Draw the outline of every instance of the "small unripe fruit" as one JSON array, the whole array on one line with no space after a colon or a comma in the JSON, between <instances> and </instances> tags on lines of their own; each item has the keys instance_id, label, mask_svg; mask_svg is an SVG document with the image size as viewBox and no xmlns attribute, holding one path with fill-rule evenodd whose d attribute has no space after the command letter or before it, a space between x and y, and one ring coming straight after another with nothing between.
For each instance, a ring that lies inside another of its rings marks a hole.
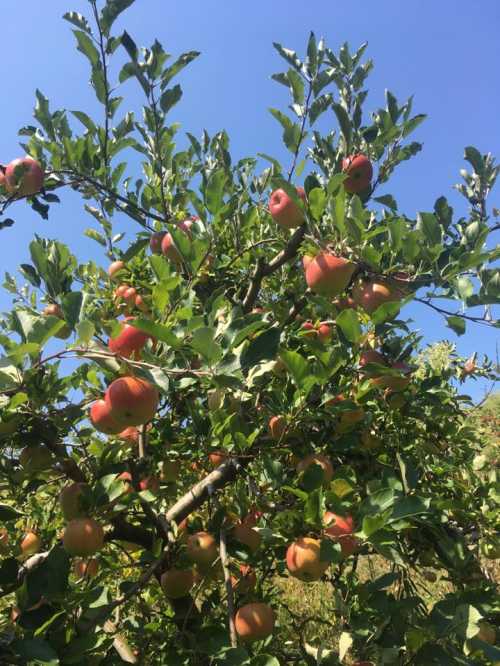
<instances>
[{"instance_id":1,"label":"small unripe fruit","mask_svg":"<svg viewBox=\"0 0 500 666\"><path fill-rule=\"evenodd\" d=\"M286 561L287 567L291 575L303 581L309 582L319 580L331 563L320 560L320 541L312 538L305 537L299 539L288 547L286 555Z\"/></svg>"},{"instance_id":2,"label":"small unripe fruit","mask_svg":"<svg viewBox=\"0 0 500 666\"><path fill-rule=\"evenodd\" d=\"M63 545L68 554L84 557L93 555L104 547L104 532L102 527L96 520L89 518L81 518L70 521L65 528L63 536Z\"/></svg>"},{"instance_id":3,"label":"small unripe fruit","mask_svg":"<svg viewBox=\"0 0 500 666\"><path fill-rule=\"evenodd\" d=\"M321 343L326 344L331 340L332 336L332 329L330 325L322 321L319 326L317 331L318 339Z\"/></svg>"},{"instance_id":4,"label":"small unripe fruit","mask_svg":"<svg viewBox=\"0 0 500 666\"><path fill-rule=\"evenodd\" d=\"M210 453L208 457L209 461L212 466L219 466L227 460L229 456L227 451L221 450L220 449Z\"/></svg>"},{"instance_id":5,"label":"small unripe fruit","mask_svg":"<svg viewBox=\"0 0 500 666\"><path fill-rule=\"evenodd\" d=\"M234 619L236 631L240 639L245 642L251 642L264 639L271 635L274 629L275 619L275 615L273 610L269 605L259 602L251 603L241 607L237 612Z\"/></svg>"}]
</instances>

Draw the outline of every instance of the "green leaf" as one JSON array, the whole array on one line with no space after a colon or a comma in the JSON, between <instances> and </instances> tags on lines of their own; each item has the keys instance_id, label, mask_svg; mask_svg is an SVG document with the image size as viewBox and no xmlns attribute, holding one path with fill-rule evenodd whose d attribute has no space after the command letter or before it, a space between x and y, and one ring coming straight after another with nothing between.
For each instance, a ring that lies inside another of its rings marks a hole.
<instances>
[{"instance_id":1,"label":"green leaf","mask_svg":"<svg viewBox=\"0 0 500 666\"><path fill-rule=\"evenodd\" d=\"M302 67L302 63L295 52L292 50L285 48L279 43L273 42L273 46L282 57L296 70L300 72Z\"/></svg>"},{"instance_id":2,"label":"green leaf","mask_svg":"<svg viewBox=\"0 0 500 666\"><path fill-rule=\"evenodd\" d=\"M333 98L329 93L321 96L316 99L312 104L309 110L309 118L311 125L315 122L320 115L331 105Z\"/></svg>"},{"instance_id":3,"label":"green leaf","mask_svg":"<svg viewBox=\"0 0 500 666\"><path fill-rule=\"evenodd\" d=\"M65 13L62 18L76 26L78 28L90 34L91 33L91 29L89 24L85 17L81 14L80 14L75 11L71 11Z\"/></svg>"},{"instance_id":4,"label":"green leaf","mask_svg":"<svg viewBox=\"0 0 500 666\"><path fill-rule=\"evenodd\" d=\"M463 335L466 331L466 323L465 319L459 316L448 316L446 319L448 325L458 336Z\"/></svg>"},{"instance_id":5,"label":"green leaf","mask_svg":"<svg viewBox=\"0 0 500 666\"><path fill-rule=\"evenodd\" d=\"M374 199L373 200L386 206L392 210L393 211L397 211L397 203L393 196L388 194L389 195L385 195L378 197L374 197Z\"/></svg>"},{"instance_id":6,"label":"green leaf","mask_svg":"<svg viewBox=\"0 0 500 666\"><path fill-rule=\"evenodd\" d=\"M5 522L18 519L23 515L12 507L8 505L4 504L0 504L0 521Z\"/></svg>"},{"instance_id":7,"label":"green leaf","mask_svg":"<svg viewBox=\"0 0 500 666\"><path fill-rule=\"evenodd\" d=\"M253 657L249 663L249 666L280 666L280 663L277 658L271 655L267 654L262 654L262 653L254 657Z\"/></svg>"},{"instance_id":8,"label":"green leaf","mask_svg":"<svg viewBox=\"0 0 500 666\"><path fill-rule=\"evenodd\" d=\"M25 638L16 640L9 645L9 649L22 658L30 660L36 660L37 662L51 666L56 666L60 663L56 652L48 642L39 638Z\"/></svg>"},{"instance_id":9,"label":"green leaf","mask_svg":"<svg viewBox=\"0 0 500 666\"><path fill-rule=\"evenodd\" d=\"M295 123L283 113L277 109L270 108L269 111L273 116L282 126L284 131L282 137L285 145L291 152L295 152L299 145L301 138L301 126Z\"/></svg>"},{"instance_id":10,"label":"green leaf","mask_svg":"<svg viewBox=\"0 0 500 666\"><path fill-rule=\"evenodd\" d=\"M263 361L274 359L277 356L281 335L280 331L276 328L270 328L251 341L243 351L240 358L241 368L248 369Z\"/></svg>"},{"instance_id":11,"label":"green leaf","mask_svg":"<svg viewBox=\"0 0 500 666\"><path fill-rule=\"evenodd\" d=\"M161 95L160 100L160 106L162 110L165 114L176 104L178 103L182 96L182 91L181 86L177 84L172 88L168 89Z\"/></svg>"},{"instance_id":12,"label":"green leaf","mask_svg":"<svg viewBox=\"0 0 500 666\"><path fill-rule=\"evenodd\" d=\"M464 158L470 163L474 170L478 175L482 175L484 171L484 162L483 158L478 150L471 146L467 146L464 151Z\"/></svg>"},{"instance_id":13,"label":"green leaf","mask_svg":"<svg viewBox=\"0 0 500 666\"><path fill-rule=\"evenodd\" d=\"M345 147L346 151L349 150L351 142L351 123L348 115L345 109L341 105L337 103L333 103L332 107L337 117L339 124L340 129L345 141Z\"/></svg>"},{"instance_id":14,"label":"green leaf","mask_svg":"<svg viewBox=\"0 0 500 666\"><path fill-rule=\"evenodd\" d=\"M64 295L61 301L61 305L65 320L72 330L75 328L76 324L79 320L83 301L83 296L82 292L71 292Z\"/></svg>"},{"instance_id":15,"label":"green leaf","mask_svg":"<svg viewBox=\"0 0 500 666\"><path fill-rule=\"evenodd\" d=\"M344 336L352 343L357 343L361 339L362 331L357 313L351 309L345 309L336 317L336 324L341 330Z\"/></svg>"},{"instance_id":16,"label":"green leaf","mask_svg":"<svg viewBox=\"0 0 500 666\"><path fill-rule=\"evenodd\" d=\"M342 555L341 547L340 543L336 542L329 538L321 539L320 550L320 561L327 561L331 563L339 563L343 560Z\"/></svg>"},{"instance_id":17,"label":"green leaf","mask_svg":"<svg viewBox=\"0 0 500 666\"><path fill-rule=\"evenodd\" d=\"M303 387L304 381L310 376L309 365L308 363L298 352L292 351L282 351L280 357L287 367L292 377L294 382L299 389Z\"/></svg>"},{"instance_id":18,"label":"green leaf","mask_svg":"<svg viewBox=\"0 0 500 666\"><path fill-rule=\"evenodd\" d=\"M302 78L294 69L290 69L286 75L286 79L290 86L294 101L297 104L302 105L304 101L304 83Z\"/></svg>"},{"instance_id":19,"label":"green leaf","mask_svg":"<svg viewBox=\"0 0 500 666\"><path fill-rule=\"evenodd\" d=\"M19 268L20 271L33 286L38 287L41 285L41 281L40 277L34 268L34 267L29 264L21 264Z\"/></svg>"},{"instance_id":20,"label":"green leaf","mask_svg":"<svg viewBox=\"0 0 500 666\"><path fill-rule=\"evenodd\" d=\"M166 86L171 79L175 76L185 67L200 55L200 52L196 51L191 51L182 54L170 67L166 68L162 75L162 89Z\"/></svg>"},{"instance_id":21,"label":"green leaf","mask_svg":"<svg viewBox=\"0 0 500 666\"><path fill-rule=\"evenodd\" d=\"M100 58L99 53L92 40L90 36L86 33L82 31L78 30L73 30L73 34L74 34L77 40L78 44L77 49L88 58L93 68L94 67L100 67Z\"/></svg>"},{"instance_id":22,"label":"green leaf","mask_svg":"<svg viewBox=\"0 0 500 666\"><path fill-rule=\"evenodd\" d=\"M28 593L31 599L36 600L45 597L49 599L61 597L65 592L68 586L68 579L70 568L70 558L62 546L55 546L50 552L47 558L38 566L30 571L27 576L27 587Z\"/></svg>"},{"instance_id":23,"label":"green leaf","mask_svg":"<svg viewBox=\"0 0 500 666\"><path fill-rule=\"evenodd\" d=\"M215 330L209 327L203 327L195 330L192 337L191 345L193 349L199 353L211 364L215 363L222 358L222 350L220 345L215 340Z\"/></svg>"},{"instance_id":24,"label":"green leaf","mask_svg":"<svg viewBox=\"0 0 500 666\"><path fill-rule=\"evenodd\" d=\"M432 245L439 245L442 241L442 229L437 220L435 215L431 213L418 213L417 218L417 223L416 228L422 232L430 243Z\"/></svg>"},{"instance_id":25,"label":"green leaf","mask_svg":"<svg viewBox=\"0 0 500 666\"><path fill-rule=\"evenodd\" d=\"M156 339L165 343L175 349L180 349L182 345L182 340L175 335L170 327L156 323L148 319L134 319L131 323L133 326L149 334Z\"/></svg>"},{"instance_id":26,"label":"green leaf","mask_svg":"<svg viewBox=\"0 0 500 666\"><path fill-rule=\"evenodd\" d=\"M318 221L320 220L324 212L326 205L326 194L324 190L316 187L308 193L308 203L309 209L314 219Z\"/></svg>"},{"instance_id":27,"label":"green leaf","mask_svg":"<svg viewBox=\"0 0 500 666\"><path fill-rule=\"evenodd\" d=\"M93 135L97 132L97 128L95 124L91 118L85 113L81 111L70 111Z\"/></svg>"},{"instance_id":28,"label":"green leaf","mask_svg":"<svg viewBox=\"0 0 500 666\"><path fill-rule=\"evenodd\" d=\"M315 36L313 32L311 32L309 37L307 49L307 56L306 65L311 77L315 77L318 69L318 49Z\"/></svg>"},{"instance_id":29,"label":"green leaf","mask_svg":"<svg viewBox=\"0 0 500 666\"><path fill-rule=\"evenodd\" d=\"M128 262L134 257L138 255L141 251L149 245L149 238L140 238L130 245L126 251L123 256L123 261Z\"/></svg>"},{"instance_id":30,"label":"green leaf","mask_svg":"<svg viewBox=\"0 0 500 666\"><path fill-rule=\"evenodd\" d=\"M218 213L224 204L223 199L227 177L226 172L222 169L220 169L210 175L204 194L206 205L209 211L214 215Z\"/></svg>"},{"instance_id":31,"label":"green leaf","mask_svg":"<svg viewBox=\"0 0 500 666\"><path fill-rule=\"evenodd\" d=\"M362 523L362 530L366 537L369 538L374 534L381 529L387 524L390 514L387 510L386 512L379 514L367 516L364 517Z\"/></svg>"},{"instance_id":32,"label":"green leaf","mask_svg":"<svg viewBox=\"0 0 500 666\"><path fill-rule=\"evenodd\" d=\"M114 22L120 14L133 4L135 0L107 0L106 4L102 11L100 19L102 29L105 34L108 34Z\"/></svg>"},{"instance_id":33,"label":"green leaf","mask_svg":"<svg viewBox=\"0 0 500 666\"><path fill-rule=\"evenodd\" d=\"M391 522L396 521L416 515L427 513L430 505L430 499L426 499L416 496L407 496L396 501L393 507L392 514L390 518Z\"/></svg>"}]
</instances>

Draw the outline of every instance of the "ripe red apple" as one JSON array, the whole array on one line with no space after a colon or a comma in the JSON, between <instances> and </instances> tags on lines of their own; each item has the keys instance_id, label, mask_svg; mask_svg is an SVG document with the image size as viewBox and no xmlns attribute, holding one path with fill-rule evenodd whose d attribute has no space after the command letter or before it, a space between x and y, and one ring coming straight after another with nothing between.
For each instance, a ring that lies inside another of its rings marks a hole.
<instances>
[{"instance_id":1,"label":"ripe red apple","mask_svg":"<svg viewBox=\"0 0 500 666\"><path fill-rule=\"evenodd\" d=\"M19 197L31 196L39 192L43 186L44 178L44 173L39 162L31 157L27 157L15 159L7 165L5 172L5 181L7 189L10 193L17 193Z\"/></svg>"},{"instance_id":2,"label":"ripe red apple","mask_svg":"<svg viewBox=\"0 0 500 666\"><path fill-rule=\"evenodd\" d=\"M248 565L240 565L238 575L231 575L231 582L233 589L242 594L246 594L255 588L257 580L254 570Z\"/></svg>"},{"instance_id":3,"label":"ripe red apple","mask_svg":"<svg viewBox=\"0 0 500 666\"><path fill-rule=\"evenodd\" d=\"M132 287L128 287L123 293L123 298L126 303L129 307L133 307L135 305L135 301L137 297L137 293L136 289Z\"/></svg>"},{"instance_id":4,"label":"ripe red apple","mask_svg":"<svg viewBox=\"0 0 500 666\"><path fill-rule=\"evenodd\" d=\"M110 405L104 400L100 399L93 403L90 409L90 420L93 426L100 432L110 435L115 435L119 433L123 430L123 425L117 422L112 414Z\"/></svg>"},{"instance_id":5,"label":"ripe red apple","mask_svg":"<svg viewBox=\"0 0 500 666\"><path fill-rule=\"evenodd\" d=\"M354 523L352 516L340 516L328 511L323 515L323 523L326 527L324 531L325 535L340 543L343 557L347 557L357 550L358 544L357 540L353 535L355 530Z\"/></svg>"},{"instance_id":6,"label":"ripe red apple","mask_svg":"<svg viewBox=\"0 0 500 666\"><path fill-rule=\"evenodd\" d=\"M309 255L304 255L302 259L302 263L304 271L306 270L308 266L314 258L313 256Z\"/></svg>"},{"instance_id":7,"label":"ripe red apple","mask_svg":"<svg viewBox=\"0 0 500 666\"><path fill-rule=\"evenodd\" d=\"M288 547L286 555L286 561L287 567L291 575L303 581L308 582L319 580L329 566L329 562L322 561L320 558L320 541L309 537L305 537L297 540Z\"/></svg>"},{"instance_id":8,"label":"ripe red apple","mask_svg":"<svg viewBox=\"0 0 500 666\"><path fill-rule=\"evenodd\" d=\"M333 477L333 467L330 458L322 454L317 454L313 453L303 459L297 464L296 469L298 473L304 473L312 464L321 467L323 475L323 484L328 485L331 481Z\"/></svg>"},{"instance_id":9,"label":"ripe red apple","mask_svg":"<svg viewBox=\"0 0 500 666\"><path fill-rule=\"evenodd\" d=\"M305 276L308 287L314 292L326 296L336 296L345 290L349 284L357 266L345 258L336 256L328 252L321 252L309 262L305 270Z\"/></svg>"},{"instance_id":10,"label":"ripe red apple","mask_svg":"<svg viewBox=\"0 0 500 666\"><path fill-rule=\"evenodd\" d=\"M225 462L228 458L228 452L221 449L213 451L208 456L210 464L213 466L218 466Z\"/></svg>"},{"instance_id":11,"label":"ripe red apple","mask_svg":"<svg viewBox=\"0 0 500 666\"><path fill-rule=\"evenodd\" d=\"M177 599L187 596L194 583L194 572L190 569L184 570L173 568L162 573L160 581L161 587L166 597L170 599Z\"/></svg>"},{"instance_id":12,"label":"ripe red apple","mask_svg":"<svg viewBox=\"0 0 500 666\"><path fill-rule=\"evenodd\" d=\"M269 210L274 221L280 226L287 229L292 229L301 225L305 220L304 212L286 192L281 188L272 192L269 202ZM306 203L306 197L304 189L301 186L296 188L298 196Z\"/></svg>"},{"instance_id":13,"label":"ripe red apple","mask_svg":"<svg viewBox=\"0 0 500 666\"><path fill-rule=\"evenodd\" d=\"M40 550L41 544L41 540L39 536L32 530L27 530L20 543L21 555L23 557L27 557L36 554Z\"/></svg>"},{"instance_id":14,"label":"ripe red apple","mask_svg":"<svg viewBox=\"0 0 500 666\"><path fill-rule=\"evenodd\" d=\"M21 452L19 457L19 461L24 470L29 474L33 474L50 469L53 461L52 453L45 445L37 444L37 445L25 447Z\"/></svg>"},{"instance_id":15,"label":"ripe red apple","mask_svg":"<svg viewBox=\"0 0 500 666\"><path fill-rule=\"evenodd\" d=\"M161 251L164 256L175 264L178 264L182 262L182 256L175 244L173 237L170 233L166 233L163 238L161 244ZM190 229L192 225L192 220L185 220L176 226L182 231L191 239L191 234Z\"/></svg>"},{"instance_id":16,"label":"ripe red apple","mask_svg":"<svg viewBox=\"0 0 500 666\"><path fill-rule=\"evenodd\" d=\"M214 537L207 532L202 531L189 536L187 540L187 544L186 548L188 557L194 562L199 565L211 565L218 556L218 549Z\"/></svg>"},{"instance_id":17,"label":"ripe red apple","mask_svg":"<svg viewBox=\"0 0 500 666\"><path fill-rule=\"evenodd\" d=\"M79 559L75 560L73 567L73 573L77 579L89 578L93 578L97 575L99 568L99 564L98 560L94 558L91 558L87 560Z\"/></svg>"},{"instance_id":18,"label":"ripe red apple","mask_svg":"<svg viewBox=\"0 0 500 666\"><path fill-rule=\"evenodd\" d=\"M124 485L124 494L134 492L134 488L132 482L132 476L130 472L126 471L123 472L116 476L116 478L122 481Z\"/></svg>"},{"instance_id":19,"label":"ripe red apple","mask_svg":"<svg viewBox=\"0 0 500 666\"><path fill-rule=\"evenodd\" d=\"M242 606L237 612L234 619L236 631L240 639L244 642L251 642L265 639L274 632L275 616L273 609L267 604L260 602L254 602Z\"/></svg>"},{"instance_id":20,"label":"ripe red apple","mask_svg":"<svg viewBox=\"0 0 500 666\"><path fill-rule=\"evenodd\" d=\"M269 431L272 439L277 441L281 439L285 433L287 426L286 420L284 416L280 415L278 416L273 416L269 421Z\"/></svg>"},{"instance_id":21,"label":"ripe red apple","mask_svg":"<svg viewBox=\"0 0 500 666\"><path fill-rule=\"evenodd\" d=\"M116 299L121 299L123 298L125 293L130 289L130 285L123 284L118 286L115 290L114 294Z\"/></svg>"},{"instance_id":22,"label":"ripe red apple","mask_svg":"<svg viewBox=\"0 0 500 666\"><path fill-rule=\"evenodd\" d=\"M59 319L64 320L64 315L61 308L58 304L51 304L46 306L42 312L42 316L54 316ZM67 339L71 335L71 331L70 327L66 324L61 328L59 330L54 336L60 339Z\"/></svg>"},{"instance_id":23,"label":"ripe red apple","mask_svg":"<svg viewBox=\"0 0 500 666\"><path fill-rule=\"evenodd\" d=\"M176 481L180 473L181 468L181 464L179 460L167 460L163 461L160 476L161 480L168 483L172 483Z\"/></svg>"},{"instance_id":24,"label":"ripe red apple","mask_svg":"<svg viewBox=\"0 0 500 666\"><path fill-rule=\"evenodd\" d=\"M312 322L308 321L307 321L303 323L302 322L301 329L304 333L304 337L307 336L307 337L316 338L318 333L317 332L316 328Z\"/></svg>"},{"instance_id":25,"label":"ripe red apple","mask_svg":"<svg viewBox=\"0 0 500 666\"><path fill-rule=\"evenodd\" d=\"M117 261L112 262L107 269L108 275L111 279L114 279L117 274L122 273L125 268L125 264L124 261L117 260Z\"/></svg>"},{"instance_id":26,"label":"ripe red apple","mask_svg":"<svg viewBox=\"0 0 500 666\"><path fill-rule=\"evenodd\" d=\"M343 172L347 174L348 178L344 182L344 187L347 192L353 194L357 194L367 189L370 185L373 174L373 168L371 162L368 157L362 154L358 154L343 158L342 167Z\"/></svg>"},{"instance_id":27,"label":"ripe red apple","mask_svg":"<svg viewBox=\"0 0 500 666\"><path fill-rule=\"evenodd\" d=\"M68 521L85 516L87 512L88 508L86 505L85 497L90 495L90 489L89 485L83 482L75 482L63 488L59 495L59 503L65 520Z\"/></svg>"},{"instance_id":28,"label":"ripe red apple","mask_svg":"<svg viewBox=\"0 0 500 666\"><path fill-rule=\"evenodd\" d=\"M399 301L402 297L401 291L385 282L380 281L361 281L354 286L352 292L353 299L358 306L363 308L369 315L382 305L388 302Z\"/></svg>"},{"instance_id":29,"label":"ripe red apple","mask_svg":"<svg viewBox=\"0 0 500 666\"><path fill-rule=\"evenodd\" d=\"M318 339L321 343L326 344L331 340L333 332L331 326L325 322L321 322L317 330Z\"/></svg>"},{"instance_id":30,"label":"ripe red apple","mask_svg":"<svg viewBox=\"0 0 500 666\"><path fill-rule=\"evenodd\" d=\"M98 522L91 518L79 518L73 520L68 523L64 531L63 538L63 545L68 554L84 557L93 555L104 547L104 532L102 527Z\"/></svg>"},{"instance_id":31,"label":"ripe red apple","mask_svg":"<svg viewBox=\"0 0 500 666\"><path fill-rule=\"evenodd\" d=\"M105 394L105 401L110 410L111 417L123 426L128 426L132 425L136 426L145 424L153 418L156 412L159 401L159 396L158 391L154 385L147 381L133 376L119 377L111 383Z\"/></svg>"},{"instance_id":32,"label":"ripe red apple","mask_svg":"<svg viewBox=\"0 0 500 666\"><path fill-rule=\"evenodd\" d=\"M145 491L147 490L155 495L159 491L160 483L158 477L153 475L151 475L144 478L139 481L139 491Z\"/></svg>"},{"instance_id":33,"label":"ripe red apple","mask_svg":"<svg viewBox=\"0 0 500 666\"><path fill-rule=\"evenodd\" d=\"M137 427L133 426L129 426L117 434L119 439L133 446L137 445L139 440L139 431Z\"/></svg>"},{"instance_id":34,"label":"ripe red apple","mask_svg":"<svg viewBox=\"0 0 500 666\"><path fill-rule=\"evenodd\" d=\"M137 295L134 302L136 307L142 312L146 313L150 313L150 309L148 305L144 299L141 295Z\"/></svg>"},{"instance_id":35,"label":"ripe red apple","mask_svg":"<svg viewBox=\"0 0 500 666\"><path fill-rule=\"evenodd\" d=\"M109 348L111 352L126 358L129 358L134 355L137 357L149 339L152 339L151 336L130 324L125 322L121 322L121 329L119 334L115 337L109 339Z\"/></svg>"},{"instance_id":36,"label":"ripe red apple","mask_svg":"<svg viewBox=\"0 0 500 666\"><path fill-rule=\"evenodd\" d=\"M150 240L150 249L152 253L157 255L161 254L162 250L162 242L167 232L156 232L151 235Z\"/></svg>"},{"instance_id":37,"label":"ripe red apple","mask_svg":"<svg viewBox=\"0 0 500 666\"><path fill-rule=\"evenodd\" d=\"M247 525L239 524L232 529L231 534L232 538L246 546L253 553L257 552L261 543L261 535L256 531Z\"/></svg>"}]
</instances>

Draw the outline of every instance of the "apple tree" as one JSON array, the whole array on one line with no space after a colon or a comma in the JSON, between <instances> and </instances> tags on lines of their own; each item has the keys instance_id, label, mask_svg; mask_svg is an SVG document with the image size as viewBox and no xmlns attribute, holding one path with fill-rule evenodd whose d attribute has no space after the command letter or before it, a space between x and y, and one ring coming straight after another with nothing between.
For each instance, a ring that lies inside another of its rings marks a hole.
<instances>
[{"instance_id":1,"label":"apple tree","mask_svg":"<svg viewBox=\"0 0 500 666\"><path fill-rule=\"evenodd\" d=\"M425 349L418 328L404 316L406 305L416 301L441 314L454 334L496 325L493 308L500 300L500 281L494 237L500 225L487 200L499 171L492 156L467 146L459 191L465 200L460 218L444 196L414 218L402 212L390 187L392 173L423 148L412 136L425 117L387 91L385 107L370 114L364 109L372 61L365 59L366 44L353 52L346 43L337 54L311 33L304 56L275 43L284 68L272 78L290 91L290 107L271 110L290 156L285 164L266 154L233 160L227 132L181 136L172 114L183 93L178 76L200 54L193 51L171 58L158 41L139 49L130 33L114 34L114 22L134 0L89 1L89 16L67 12L78 49L87 60L100 114L52 109L48 99L37 90L33 125L20 129L24 154L0 168L0 222L4 244L12 243L16 211L25 204L47 219L68 188L78 193L91 226L84 232L100 246L101 261L80 261L61 241L34 235L17 276L6 274L3 287L12 295L13 308L0 319L0 516L1 664L218 664L222 665L337 664L489 664L500 661L494 625L498 609L492 570L484 561L499 557L497 459L480 457L482 444L470 416L471 402L460 390L467 376L496 378L491 360L461 359L451 347ZM144 98L141 118L128 111L119 86L131 78ZM294 578L305 600L300 614L292 609L286 588ZM306 603L311 586L318 590L329 612L313 614Z\"/></svg>"}]
</instances>

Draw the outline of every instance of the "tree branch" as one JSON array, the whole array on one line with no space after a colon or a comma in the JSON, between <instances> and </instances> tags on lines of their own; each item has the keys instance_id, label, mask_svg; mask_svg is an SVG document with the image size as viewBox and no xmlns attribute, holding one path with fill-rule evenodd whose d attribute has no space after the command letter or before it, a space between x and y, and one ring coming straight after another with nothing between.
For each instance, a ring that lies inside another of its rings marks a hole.
<instances>
[{"instance_id":1,"label":"tree branch","mask_svg":"<svg viewBox=\"0 0 500 666\"><path fill-rule=\"evenodd\" d=\"M224 526L220 529L220 540L219 547L221 563L223 569L224 575L228 613L228 621L231 647L236 648L237 646L237 637L234 619L235 614L233 590L228 564L227 546L226 539L226 530Z\"/></svg>"}]
</instances>

